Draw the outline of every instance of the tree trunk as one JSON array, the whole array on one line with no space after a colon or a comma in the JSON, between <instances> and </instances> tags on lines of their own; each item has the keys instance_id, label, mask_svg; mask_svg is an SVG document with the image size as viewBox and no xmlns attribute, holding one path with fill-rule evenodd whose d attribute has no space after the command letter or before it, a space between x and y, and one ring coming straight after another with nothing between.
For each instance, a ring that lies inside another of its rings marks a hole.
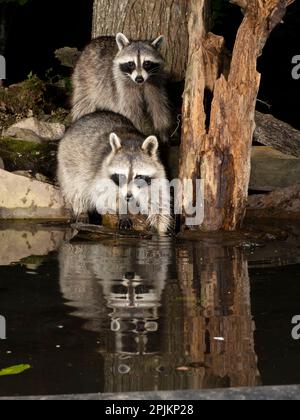
<instances>
[{"instance_id":1,"label":"tree trunk","mask_svg":"<svg viewBox=\"0 0 300 420\"><path fill-rule=\"evenodd\" d=\"M184 79L188 53L188 33L187 29L188 7L189 0L99 0L94 0L93 30L92 34L93 38L106 35L115 36L118 32L122 32L132 39L153 39L162 34L166 36L166 41L162 49L162 53L166 58L167 65L166 69L171 72L173 79L180 81Z\"/></svg>"},{"instance_id":2,"label":"tree trunk","mask_svg":"<svg viewBox=\"0 0 300 420\"><path fill-rule=\"evenodd\" d=\"M205 231L234 230L240 226L245 215L250 175L251 145L255 126L254 119L256 102L261 78L257 70L257 60L272 30L281 22L287 7L294 0L231 0L244 9L244 18L237 35L228 76L224 73L222 66L223 39L207 32L204 21L206 0L191 0L189 28L190 39L189 56L183 111L183 136L181 150L180 175L181 180L190 179L203 179L205 184L204 189L204 221L198 228ZM186 219L183 216L182 225L187 228Z\"/></svg>"},{"instance_id":3,"label":"tree trunk","mask_svg":"<svg viewBox=\"0 0 300 420\"><path fill-rule=\"evenodd\" d=\"M254 135L254 139L258 142L264 145L273 147L274 149L278 150L283 153L300 158L300 132L286 123L276 119L272 115L256 112L255 119L256 125L256 129Z\"/></svg>"}]
</instances>

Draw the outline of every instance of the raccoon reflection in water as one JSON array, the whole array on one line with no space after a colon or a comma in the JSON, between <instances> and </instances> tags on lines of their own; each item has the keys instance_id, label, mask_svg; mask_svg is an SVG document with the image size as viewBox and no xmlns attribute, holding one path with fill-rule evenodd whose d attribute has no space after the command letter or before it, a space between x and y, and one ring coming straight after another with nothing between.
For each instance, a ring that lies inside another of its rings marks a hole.
<instances>
[{"instance_id":1,"label":"raccoon reflection in water","mask_svg":"<svg viewBox=\"0 0 300 420\"><path fill-rule=\"evenodd\" d=\"M65 244L61 250L60 286L63 296L76 310L75 315L86 319L86 328L98 332L101 344L99 351L104 359L105 392L119 392L142 391L157 389L190 389L251 386L259 385L260 381L254 344L254 326L251 311L248 265L242 250L212 245L208 247L196 242L174 243L170 238L151 241L141 241L137 243L106 241L99 244ZM216 341L215 337L224 337L224 342Z\"/></svg>"},{"instance_id":2,"label":"raccoon reflection in water","mask_svg":"<svg viewBox=\"0 0 300 420\"><path fill-rule=\"evenodd\" d=\"M134 246L126 242L115 245L113 241L96 244L65 244L60 251L60 287L65 298L69 301L71 306L77 308L75 314L86 319L88 329L103 333L108 327L110 334L104 334L106 343L112 352L120 355L151 354L159 352L159 342L156 338L160 335L159 310L165 284L170 275L171 268L174 257L170 239L165 239L162 241L158 240L154 243L146 241Z\"/></svg>"}]
</instances>

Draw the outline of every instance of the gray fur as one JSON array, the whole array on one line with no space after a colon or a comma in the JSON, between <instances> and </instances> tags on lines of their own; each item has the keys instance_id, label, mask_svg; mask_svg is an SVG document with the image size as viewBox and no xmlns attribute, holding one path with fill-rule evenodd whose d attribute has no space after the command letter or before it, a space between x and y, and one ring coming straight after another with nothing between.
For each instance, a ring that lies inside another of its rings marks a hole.
<instances>
[{"instance_id":1,"label":"gray fur","mask_svg":"<svg viewBox=\"0 0 300 420\"><path fill-rule=\"evenodd\" d=\"M145 139L125 117L109 112L96 112L82 118L71 127L61 141L58 154L58 177L65 200L72 208L77 218L84 212L96 210L103 214L111 211L116 203L115 194L121 192L121 196L126 200L128 193L132 193L133 197L141 204L142 208L148 208L146 201L146 189L135 186L129 191L129 180L136 180L140 175L147 176L154 180L166 180L165 170L159 159L157 150L158 140L153 136ZM151 210L147 213L149 225L154 227L159 233L166 233L170 227L171 221L170 212L166 214L165 205L160 214ZM118 187L112 180L113 174L125 174L126 184ZM108 193L103 191L103 181L109 181ZM161 208L161 203L156 204ZM117 210L120 208L118 203Z\"/></svg>"},{"instance_id":2,"label":"gray fur","mask_svg":"<svg viewBox=\"0 0 300 420\"><path fill-rule=\"evenodd\" d=\"M139 131L146 135L156 134L162 142L168 142L170 137L172 124L170 108L165 86L166 82L166 75L164 71L164 59L158 50L164 38L159 36L155 41L137 41L131 42L122 34L118 34L116 38L110 37L101 37L94 40L86 47L78 61L73 76L73 87L72 110L73 122L87 114L100 110L106 110L118 113L127 117ZM130 61L136 62L136 68L132 74L126 74L120 70L120 64ZM150 59L160 65L159 71L147 71L143 67L143 63ZM143 76L145 80L143 84L138 84L134 81L137 76Z\"/></svg>"}]
</instances>

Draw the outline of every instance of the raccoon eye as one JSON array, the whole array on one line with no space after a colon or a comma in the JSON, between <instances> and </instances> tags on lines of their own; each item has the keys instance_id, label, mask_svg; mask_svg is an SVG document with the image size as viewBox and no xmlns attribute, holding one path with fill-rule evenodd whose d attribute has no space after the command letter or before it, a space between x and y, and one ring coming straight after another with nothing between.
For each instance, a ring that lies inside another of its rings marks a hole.
<instances>
[{"instance_id":1,"label":"raccoon eye","mask_svg":"<svg viewBox=\"0 0 300 420\"><path fill-rule=\"evenodd\" d=\"M124 175L119 174L115 174L111 176L111 179L118 187L123 186L126 184L127 180L126 176Z\"/></svg>"},{"instance_id":2,"label":"raccoon eye","mask_svg":"<svg viewBox=\"0 0 300 420\"><path fill-rule=\"evenodd\" d=\"M160 65L157 63L156 63L149 61L145 61L143 65L144 69L147 71L155 71L159 69Z\"/></svg>"},{"instance_id":3,"label":"raccoon eye","mask_svg":"<svg viewBox=\"0 0 300 420\"><path fill-rule=\"evenodd\" d=\"M152 178L148 176L140 175L138 175L135 179L136 183L141 185L137 185L139 186L143 186L143 183L146 183L147 185L151 185L152 181Z\"/></svg>"},{"instance_id":4,"label":"raccoon eye","mask_svg":"<svg viewBox=\"0 0 300 420\"><path fill-rule=\"evenodd\" d=\"M132 73L135 69L136 67L135 62L129 62L127 63L122 64L121 63L120 68L123 73Z\"/></svg>"},{"instance_id":5,"label":"raccoon eye","mask_svg":"<svg viewBox=\"0 0 300 420\"><path fill-rule=\"evenodd\" d=\"M131 69L135 69L136 65L135 67L135 62L128 62L128 67Z\"/></svg>"},{"instance_id":6,"label":"raccoon eye","mask_svg":"<svg viewBox=\"0 0 300 420\"><path fill-rule=\"evenodd\" d=\"M153 63L150 61L145 61L144 64L144 68L147 69L151 67Z\"/></svg>"}]
</instances>

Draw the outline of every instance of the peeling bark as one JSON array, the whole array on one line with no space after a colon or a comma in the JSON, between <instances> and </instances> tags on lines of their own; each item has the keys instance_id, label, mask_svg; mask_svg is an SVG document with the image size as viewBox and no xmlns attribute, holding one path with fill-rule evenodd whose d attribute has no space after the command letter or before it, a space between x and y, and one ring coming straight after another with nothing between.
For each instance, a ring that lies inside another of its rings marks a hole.
<instances>
[{"instance_id":1,"label":"peeling bark","mask_svg":"<svg viewBox=\"0 0 300 420\"><path fill-rule=\"evenodd\" d=\"M201 178L205 183L205 199L204 222L199 228L205 231L234 230L240 227L245 216L250 175L251 147L255 124L255 108L260 82L260 75L257 71L257 60L272 30L280 23L291 0L246 0L238 3L244 10L245 16L237 34L228 76L222 67L223 39L208 32L204 21L206 0L191 0L189 30L190 37L189 56L183 111L183 139L181 149L180 176L181 180ZM207 107L206 96L212 97L211 106ZM188 228L184 217L182 221L183 228Z\"/></svg>"}]
</instances>

